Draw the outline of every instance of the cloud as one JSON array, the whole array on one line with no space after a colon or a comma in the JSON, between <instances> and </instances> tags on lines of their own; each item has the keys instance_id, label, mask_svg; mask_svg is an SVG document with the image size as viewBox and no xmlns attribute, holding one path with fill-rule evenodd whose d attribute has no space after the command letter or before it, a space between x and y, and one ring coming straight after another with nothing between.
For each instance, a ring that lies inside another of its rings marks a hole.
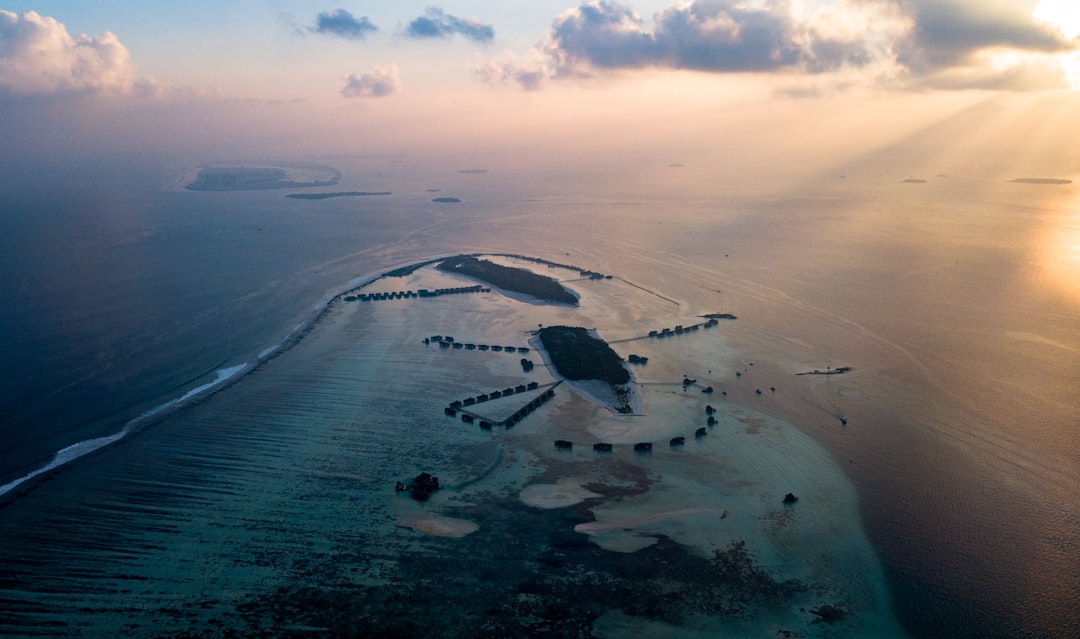
<instances>
[{"instance_id":1,"label":"cloud","mask_svg":"<svg viewBox=\"0 0 1080 639\"><path fill-rule=\"evenodd\" d=\"M318 34L335 36L355 40L362 40L370 33L379 30L366 16L357 19L349 11L340 8L327 12L321 12L317 15L315 25L307 28L309 32Z\"/></svg>"},{"instance_id":2,"label":"cloud","mask_svg":"<svg viewBox=\"0 0 1080 639\"><path fill-rule=\"evenodd\" d=\"M484 24L475 19L463 19L445 13L443 9L436 7L429 7L423 16L418 17L411 21L406 28L405 36L416 39L437 38L448 38L454 35L460 35L476 42L487 44L494 39L494 27Z\"/></svg>"},{"instance_id":3,"label":"cloud","mask_svg":"<svg viewBox=\"0 0 1080 639\"><path fill-rule=\"evenodd\" d=\"M524 65L520 64L512 54L507 53L501 61L489 60L480 63L475 69L475 74L483 81L491 85L515 84L524 91L536 91L542 89L549 76L549 71L540 63L535 63Z\"/></svg>"},{"instance_id":4,"label":"cloud","mask_svg":"<svg viewBox=\"0 0 1080 639\"><path fill-rule=\"evenodd\" d=\"M783 70L825 72L848 66L865 66L880 57L858 33L846 37L823 33L796 19L790 1L770 0L753 5L733 0L700 1L673 5L655 16L650 26L630 8L609 0L593 0L563 14L553 24L547 49L559 74L571 75L592 69L626 69L656 67L717 72L761 72Z\"/></svg>"},{"instance_id":5,"label":"cloud","mask_svg":"<svg viewBox=\"0 0 1080 639\"><path fill-rule=\"evenodd\" d=\"M388 65L373 68L372 70L358 74L349 74L345 79L345 84L341 91L342 95L347 98L366 98L383 97L395 94L400 91L402 87L399 77L397 65Z\"/></svg>"},{"instance_id":6,"label":"cloud","mask_svg":"<svg viewBox=\"0 0 1080 639\"><path fill-rule=\"evenodd\" d=\"M589 0L555 18L545 41L533 50L542 60L522 66L513 61L487 62L476 74L492 84L516 82L522 89L535 90L551 79L570 77L586 78L603 73L650 68L689 70L714 73L765 73L812 79L816 91L862 84L913 90L982 88L996 90L1038 90L1066 86L1060 54L1080 49L1080 43L1031 15L1035 0L829 0L814 3L789 0L696 0L672 4L647 20L618 0Z\"/></svg>"},{"instance_id":7,"label":"cloud","mask_svg":"<svg viewBox=\"0 0 1080 639\"><path fill-rule=\"evenodd\" d=\"M977 3L971 0L909 0L902 5L912 21L912 29L896 43L898 62L916 74L930 73L970 63L979 52L992 48L998 48L1046 53L1064 52L1077 47L1059 31L1037 20L1032 14L1031 8L1012 0L982 0Z\"/></svg>"},{"instance_id":8,"label":"cloud","mask_svg":"<svg viewBox=\"0 0 1080 639\"><path fill-rule=\"evenodd\" d=\"M0 10L0 93L29 96L34 95L77 94L108 92L128 92L134 83L135 68L128 50L113 33L108 32L92 37L84 35L72 38L63 24L51 17L44 17L32 11L21 14Z\"/></svg>"}]
</instances>

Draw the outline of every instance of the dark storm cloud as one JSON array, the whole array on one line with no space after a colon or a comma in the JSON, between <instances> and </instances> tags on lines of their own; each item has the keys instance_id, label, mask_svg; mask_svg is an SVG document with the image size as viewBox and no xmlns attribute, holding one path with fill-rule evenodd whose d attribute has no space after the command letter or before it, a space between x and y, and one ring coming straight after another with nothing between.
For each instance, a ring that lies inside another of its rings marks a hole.
<instances>
[{"instance_id":1,"label":"dark storm cloud","mask_svg":"<svg viewBox=\"0 0 1080 639\"><path fill-rule=\"evenodd\" d=\"M408 24L405 33L407 37L418 39L435 38L448 38L455 35L459 35L479 43L490 43L494 38L494 27L484 24L474 19L464 19L445 13L443 9L436 7L429 7L423 16L417 17Z\"/></svg>"},{"instance_id":2,"label":"dark storm cloud","mask_svg":"<svg viewBox=\"0 0 1080 639\"><path fill-rule=\"evenodd\" d=\"M361 40L371 33L377 31L377 27L365 16L358 19L347 10L338 8L328 12L321 12L317 15L315 26L309 28L309 32L325 35L330 35L348 39Z\"/></svg>"}]
</instances>

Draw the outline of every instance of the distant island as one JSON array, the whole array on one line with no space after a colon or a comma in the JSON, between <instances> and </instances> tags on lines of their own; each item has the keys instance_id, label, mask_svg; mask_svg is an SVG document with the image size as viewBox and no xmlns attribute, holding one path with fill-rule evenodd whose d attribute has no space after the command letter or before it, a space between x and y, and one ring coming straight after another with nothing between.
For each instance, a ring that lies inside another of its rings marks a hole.
<instances>
[{"instance_id":1,"label":"distant island","mask_svg":"<svg viewBox=\"0 0 1080 639\"><path fill-rule=\"evenodd\" d=\"M577 297L553 278L537 274L527 269L504 266L470 256L460 255L442 261L436 268L445 272L461 274L478 279L505 290L522 293L545 300L564 303L574 306L578 303Z\"/></svg>"},{"instance_id":2,"label":"distant island","mask_svg":"<svg viewBox=\"0 0 1080 639\"><path fill-rule=\"evenodd\" d=\"M927 180L919 178L909 178L902 180L902 183L916 184L920 184L927 183Z\"/></svg>"},{"instance_id":3,"label":"distant island","mask_svg":"<svg viewBox=\"0 0 1080 639\"><path fill-rule=\"evenodd\" d=\"M252 161L246 162L205 164L200 166L197 177L184 188L193 191L209 192L255 190L324 186L332 186L340 180L342 174L332 167L318 164L285 162L265 162Z\"/></svg>"},{"instance_id":4,"label":"distant island","mask_svg":"<svg viewBox=\"0 0 1080 639\"><path fill-rule=\"evenodd\" d=\"M377 196L383 196L392 195L391 191L375 192L349 191L343 192L309 193L292 193L285 195L286 198L310 200L320 200L333 198L346 197Z\"/></svg>"},{"instance_id":5,"label":"distant island","mask_svg":"<svg viewBox=\"0 0 1080 639\"><path fill-rule=\"evenodd\" d=\"M543 328L538 331L538 336L558 373L569 380L599 380L608 383L613 387L628 383L631 377L619 357L604 340L591 334L583 327L552 326Z\"/></svg>"},{"instance_id":6,"label":"distant island","mask_svg":"<svg viewBox=\"0 0 1080 639\"><path fill-rule=\"evenodd\" d=\"M463 200L455 197L438 197L433 199L432 198L432 202L439 203L459 203Z\"/></svg>"},{"instance_id":7,"label":"distant island","mask_svg":"<svg viewBox=\"0 0 1080 639\"><path fill-rule=\"evenodd\" d=\"M717 319L734 320L738 318L735 315L728 313L711 313L699 316L708 319Z\"/></svg>"},{"instance_id":8,"label":"distant island","mask_svg":"<svg viewBox=\"0 0 1080 639\"><path fill-rule=\"evenodd\" d=\"M465 174L483 174L489 171L486 169L479 169L473 168L475 169L462 169L457 171L458 173Z\"/></svg>"},{"instance_id":9,"label":"distant island","mask_svg":"<svg viewBox=\"0 0 1080 639\"><path fill-rule=\"evenodd\" d=\"M843 366L835 368L830 368L824 372L817 369L810 371L795 373L795 375L838 375L846 373L850 371L852 367L846 366Z\"/></svg>"},{"instance_id":10,"label":"distant island","mask_svg":"<svg viewBox=\"0 0 1080 639\"><path fill-rule=\"evenodd\" d=\"M1049 185L1059 185L1070 184L1073 182L1068 179L1046 178L1017 178L1009 181L1009 182L1014 183Z\"/></svg>"}]
</instances>

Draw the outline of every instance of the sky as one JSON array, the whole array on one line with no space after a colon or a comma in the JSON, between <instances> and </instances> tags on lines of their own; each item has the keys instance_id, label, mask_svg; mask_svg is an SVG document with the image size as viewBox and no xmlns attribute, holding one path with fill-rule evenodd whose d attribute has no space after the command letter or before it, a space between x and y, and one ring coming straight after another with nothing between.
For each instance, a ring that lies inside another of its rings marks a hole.
<instances>
[{"instance_id":1,"label":"sky","mask_svg":"<svg viewBox=\"0 0 1080 639\"><path fill-rule=\"evenodd\" d=\"M1072 0L614 0L562 0L342 3L319 0L254 0L163 2L39 0L0 3L0 131L22 155L88 154L171 145L192 154L227 153L229 145L271 152L275 146L291 153L379 151L499 147L511 138L528 147L560 140L567 147L624 143L704 145L753 129L768 143L821 144L824 131L885 140L997 96L1073 96L1080 91L1080 4Z\"/></svg>"}]
</instances>

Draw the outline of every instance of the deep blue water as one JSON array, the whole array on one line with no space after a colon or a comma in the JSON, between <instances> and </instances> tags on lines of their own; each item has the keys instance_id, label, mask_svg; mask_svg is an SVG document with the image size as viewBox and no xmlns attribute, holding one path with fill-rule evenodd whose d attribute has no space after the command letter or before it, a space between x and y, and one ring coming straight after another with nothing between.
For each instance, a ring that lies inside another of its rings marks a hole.
<instances>
[{"instance_id":1,"label":"deep blue water","mask_svg":"<svg viewBox=\"0 0 1080 639\"><path fill-rule=\"evenodd\" d=\"M343 286L355 272L334 265L333 260L395 240L405 233L351 211L346 215L306 214L302 207L284 207L280 192L205 194L161 190L174 177L167 168L118 166L28 173L6 183L0 194L0 273L0 294L7 301L0 310L0 348L6 363L0 375L0 484L20 475L68 444L117 431L126 421L212 378L215 370L246 361L281 338L333 288Z\"/></svg>"}]
</instances>

